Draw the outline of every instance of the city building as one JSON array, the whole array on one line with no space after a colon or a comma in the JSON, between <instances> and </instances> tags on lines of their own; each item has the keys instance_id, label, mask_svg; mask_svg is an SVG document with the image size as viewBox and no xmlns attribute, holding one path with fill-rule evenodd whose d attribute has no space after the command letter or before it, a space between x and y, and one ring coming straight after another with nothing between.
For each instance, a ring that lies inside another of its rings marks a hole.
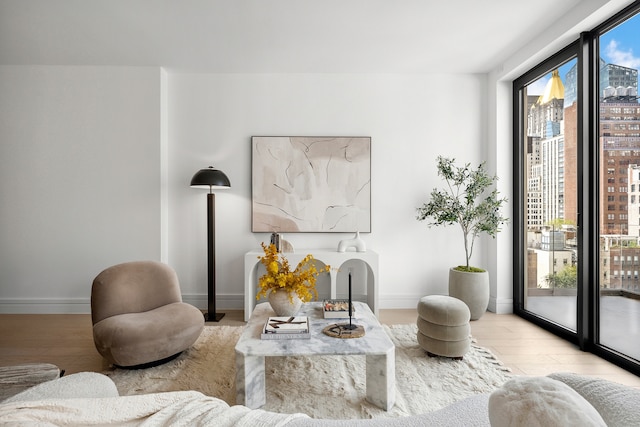
<instances>
[{"instance_id":1,"label":"city building","mask_svg":"<svg viewBox=\"0 0 640 427\"><path fill-rule=\"evenodd\" d=\"M629 166L640 164L640 105L635 97L631 97L626 95L604 97L600 104L599 139L602 152L601 172L600 229L603 234L614 234L629 235L628 211L629 171Z\"/></svg>"}]
</instances>

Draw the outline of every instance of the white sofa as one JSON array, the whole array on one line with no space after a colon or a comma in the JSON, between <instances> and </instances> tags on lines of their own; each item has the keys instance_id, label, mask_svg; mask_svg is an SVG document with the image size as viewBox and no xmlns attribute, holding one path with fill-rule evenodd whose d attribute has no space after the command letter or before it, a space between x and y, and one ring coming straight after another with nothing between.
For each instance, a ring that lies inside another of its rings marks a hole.
<instances>
[{"instance_id":1,"label":"white sofa","mask_svg":"<svg viewBox=\"0 0 640 427\"><path fill-rule=\"evenodd\" d=\"M456 426L561 426L579 425L640 426L640 390L603 380L569 373L559 373L544 377L516 377L491 394L473 396L435 412L404 418L383 418L368 420L322 420L312 419L303 414L279 414L237 406L229 406L224 401L193 391L158 393L133 396L119 396L114 383L106 376L95 373L78 373L38 385L0 403L0 425L134 425L157 426L163 425L206 426L280 426L293 427L336 426Z\"/></svg>"}]
</instances>

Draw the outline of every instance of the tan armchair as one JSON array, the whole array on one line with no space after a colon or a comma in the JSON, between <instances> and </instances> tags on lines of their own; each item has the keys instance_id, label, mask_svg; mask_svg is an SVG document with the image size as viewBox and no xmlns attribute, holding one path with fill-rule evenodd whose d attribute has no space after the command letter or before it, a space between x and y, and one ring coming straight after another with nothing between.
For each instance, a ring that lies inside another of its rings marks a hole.
<instances>
[{"instance_id":1,"label":"tan armchair","mask_svg":"<svg viewBox=\"0 0 640 427\"><path fill-rule=\"evenodd\" d=\"M116 265L103 270L93 281L91 296L91 309L94 343L99 353L112 364L122 367L140 367L164 363L188 348L196 341L204 327L204 317L201 311L195 307L182 301L178 279L174 270L165 264L153 261L136 261Z\"/></svg>"}]
</instances>

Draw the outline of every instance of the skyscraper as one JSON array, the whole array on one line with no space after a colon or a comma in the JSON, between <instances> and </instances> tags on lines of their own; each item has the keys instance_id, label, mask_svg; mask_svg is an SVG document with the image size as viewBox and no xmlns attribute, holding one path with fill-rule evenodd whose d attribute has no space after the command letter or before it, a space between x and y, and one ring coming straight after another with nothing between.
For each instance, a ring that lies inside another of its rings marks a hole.
<instances>
[{"instance_id":1,"label":"skyscraper","mask_svg":"<svg viewBox=\"0 0 640 427\"><path fill-rule=\"evenodd\" d=\"M557 219L564 219L564 139L563 120L564 88L558 70L554 70L550 79L547 83L543 94L530 106L528 116L528 157L527 196L529 228L539 230L545 225Z\"/></svg>"}]
</instances>

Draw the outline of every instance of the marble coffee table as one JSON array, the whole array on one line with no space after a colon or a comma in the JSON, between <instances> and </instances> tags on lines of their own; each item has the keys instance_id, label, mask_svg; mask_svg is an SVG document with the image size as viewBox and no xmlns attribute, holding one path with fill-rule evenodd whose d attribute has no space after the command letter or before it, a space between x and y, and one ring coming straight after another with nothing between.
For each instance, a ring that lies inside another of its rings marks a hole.
<instances>
[{"instance_id":1,"label":"marble coffee table","mask_svg":"<svg viewBox=\"0 0 640 427\"><path fill-rule=\"evenodd\" d=\"M367 304L354 301L354 307L358 317L352 322L364 326L365 336L358 338L341 339L328 336L322 332L326 326L337 323L345 323L345 319L323 319L321 302L305 303L297 316L309 316L311 338L307 339L264 340L260 338L263 327L269 316L275 315L268 303L261 303L256 306L243 333L235 346L236 358L236 403L255 409L260 407L266 403L265 382L265 357L278 356L361 355L366 355L366 400L387 411L391 410L395 402L395 349L394 345Z\"/></svg>"}]
</instances>

